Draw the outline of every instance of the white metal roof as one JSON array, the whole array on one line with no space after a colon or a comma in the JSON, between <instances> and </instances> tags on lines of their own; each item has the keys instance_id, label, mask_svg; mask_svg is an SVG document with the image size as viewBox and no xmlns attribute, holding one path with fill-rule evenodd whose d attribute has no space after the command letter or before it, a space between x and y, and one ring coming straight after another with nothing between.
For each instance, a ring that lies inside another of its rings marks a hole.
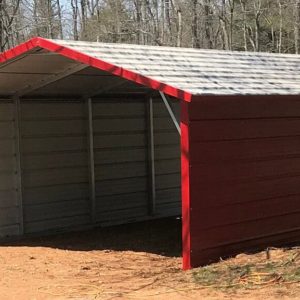
<instances>
[{"instance_id":1,"label":"white metal roof","mask_svg":"<svg viewBox=\"0 0 300 300\"><path fill-rule=\"evenodd\" d=\"M193 95L300 95L300 55L225 51L153 46L146 46L127 44L111 44L91 42L56 40L49 40L41 38L34 38L0 55L0 97L18 95L33 95L38 96L61 95L72 95L83 96L101 94L105 91L116 92L123 92L130 91L146 93L153 89L157 89L177 98L189 101Z\"/></svg>"},{"instance_id":2,"label":"white metal roof","mask_svg":"<svg viewBox=\"0 0 300 300\"><path fill-rule=\"evenodd\" d=\"M86 54L92 57L100 59L104 61L174 87L188 92L194 95L241 95L300 94L300 55L242 52L234 52L218 50L208 50L184 48L132 45L130 44L110 44L91 42L52 40L58 44Z\"/></svg>"}]
</instances>

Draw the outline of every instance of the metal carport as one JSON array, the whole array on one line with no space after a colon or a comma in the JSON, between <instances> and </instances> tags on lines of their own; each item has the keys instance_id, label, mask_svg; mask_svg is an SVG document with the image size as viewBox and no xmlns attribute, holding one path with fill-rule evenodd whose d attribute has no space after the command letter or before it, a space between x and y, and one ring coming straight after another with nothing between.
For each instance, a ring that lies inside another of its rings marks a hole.
<instances>
[{"instance_id":1,"label":"metal carport","mask_svg":"<svg viewBox=\"0 0 300 300\"><path fill-rule=\"evenodd\" d=\"M0 232L2 236L95 224L119 223L180 214L182 200L183 240L183 263L185 269L250 248L298 240L300 227L300 203L299 199L300 149L299 135L300 115L300 56L290 55L233 52L208 50L50 40L35 38L0 55L0 103L1 141ZM181 156L179 138L181 132ZM178 124L180 110L180 129Z\"/></svg>"}]
</instances>

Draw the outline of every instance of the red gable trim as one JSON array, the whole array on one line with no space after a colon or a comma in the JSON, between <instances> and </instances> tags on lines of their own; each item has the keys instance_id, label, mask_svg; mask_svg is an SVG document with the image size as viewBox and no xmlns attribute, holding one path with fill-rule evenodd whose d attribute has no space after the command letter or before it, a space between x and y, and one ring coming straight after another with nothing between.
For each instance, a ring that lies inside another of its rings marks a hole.
<instances>
[{"instance_id":1,"label":"red gable trim","mask_svg":"<svg viewBox=\"0 0 300 300\"><path fill-rule=\"evenodd\" d=\"M0 63L5 62L18 56L24 54L34 48L39 47L47 50L56 53L84 64L86 64L98 69L103 70L126 79L149 87L153 89L161 91L169 95L185 101L190 102L192 98L192 94L183 90L174 87L137 73L112 64L78 51L72 49L58 44L50 40L44 39L45 38L36 37L5 52L0 55Z\"/></svg>"},{"instance_id":2,"label":"red gable trim","mask_svg":"<svg viewBox=\"0 0 300 300\"><path fill-rule=\"evenodd\" d=\"M32 38L32 39L13 48L6 51L7 52L0 53L0 63L3 63L11 59L13 59L37 47L37 42L39 38Z\"/></svg>"}]
</instances>

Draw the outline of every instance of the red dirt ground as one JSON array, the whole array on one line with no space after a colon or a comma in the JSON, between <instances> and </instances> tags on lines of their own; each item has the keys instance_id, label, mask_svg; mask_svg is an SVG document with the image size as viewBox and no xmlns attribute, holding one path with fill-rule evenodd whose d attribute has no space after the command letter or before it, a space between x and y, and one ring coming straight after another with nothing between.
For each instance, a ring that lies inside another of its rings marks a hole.
<instances>
[{"instance_id":1,"label":"red dirt ground","mask_svg":"<svg viewBox=\"0 0 300 300\"><path fill-rule=\"evenodd\" d=\"M284 299L300 299L300 287L298 283L287 286L276 286L261 288L254 291L245 290L221 291L215 289L201 287L195 283L191 271L185 272L181 270L180 220L168 219L85 231L77 233L65 233L41 238L35 237L12 242L4 242L0 248L0 299L20 299L24 300L31 299L161 299ZM240 255L236 260L244 260Z\"/></svg>"}]
</instances>

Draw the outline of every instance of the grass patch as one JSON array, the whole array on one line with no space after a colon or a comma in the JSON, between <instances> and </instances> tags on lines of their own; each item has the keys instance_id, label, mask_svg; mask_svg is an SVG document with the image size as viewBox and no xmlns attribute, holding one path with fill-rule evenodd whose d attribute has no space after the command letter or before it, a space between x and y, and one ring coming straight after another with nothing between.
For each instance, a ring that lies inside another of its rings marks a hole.
<instances>
[{"instance_id":1,"label":"grass patch","mask_svg":"<svg viewBox=\"0 0 300 300\"><path fill-rule=\"evenodd\" d=\"M264 252L252 255L240 255L235 258L224 261L193 270L193 277L196 283L202 286L210 287L220 289L231 289L235 288L253 289L270 285L295 284L300 283L300 248L295 248L293 249L277 249L269 250L268 255L272 256L267 258Z\"/></svg>"}]
</instances>

